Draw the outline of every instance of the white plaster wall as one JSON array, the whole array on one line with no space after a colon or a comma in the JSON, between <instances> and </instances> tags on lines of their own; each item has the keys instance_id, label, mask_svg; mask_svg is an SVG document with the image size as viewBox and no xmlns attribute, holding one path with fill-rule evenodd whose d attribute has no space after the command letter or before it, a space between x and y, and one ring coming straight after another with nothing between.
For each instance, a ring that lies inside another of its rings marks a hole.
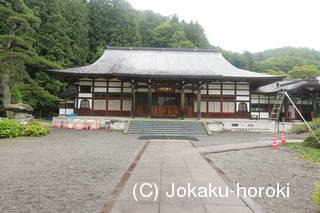
<instances>
[{"instance_id":1,"label":"white plaster wall","mask_svg":"<svg viewBox=\"0 0 320 213\"><path fill-rule=\"evenodd\" d=\"M114 93L120 93L121 92L121 88L109 88L109 92Z\"/></svg>"},{"instance_id":2,"label":"white plaster wall","mask_svg":"<svg viewBox=\"0 0 320 213\"><path fill-rule=\"evenodd\" d=\"M109 82L109 87L121 87L121 82Z\"/></svg>"},{"instance_id":3,"label":"white plaster wall","mask_svg":"<svg viewBox=\"0 0 320 213\"><path fill-rule=\"evenodd\" d=\"M88 82L89 81L80 81L79 84L81 86L92 86L92 81Z\"/></svg>"},{"instance_id":4,"label":"white plaster wall","mask_svg":"<svg viewBox=\"0 0 320 213\"><path fill-rule=\"evenodd\" d=\"M247 90L248 91L243 90L237 90L237 95L248 95L251 93ZM238 88L237 87L237 89L238 89Z\"/></svg>"},{"instance_id":5,"label":"white plaster wall","mask_svg":"<svg viewBox=\"0 0 320 213\"><path fill-rule=\"evenodd\" d=\"M107 88L105 88L95 87L94 90L94 92L107 92Z\"/></svg>"},{"instance_id":6,"label":"white plaster wall","mask_svg":"<svg viewBox=\"0 0 320 213\"><path fill-rule=\"evenodd\" d=\"M106 100L94 100L94 110L106 110Z\"/></svg>"},{"instance_id":7,"label":"white plaster wall","mask_svg":"<svg viewBox=\"0 0 320 213\"><path fill-rule=\"evenodd\" d=\"M66 115L74 113L74 109L70 109L66 108L68 109L60 108L59 110L59 114L62 115Z\"/></svg>"},{"instance_id":8,"label":"white plaster wall","mask_svg":"<svg viewBox=\"0 0 320 213\"><path fill-rule=\"evenodd\" d=\"M221 103L219 102L208 102L208 112L221 112Z\"/></svg>"},{"instance_id":9,"label":"white plaster wall","mask_svg":"<svg viewBox=\"0 0 320 213\"><path fill-rule=\"evenodd\" d=\"M79 93L79 98L92 98L92 93Z\"/></svg>"},{"instance_id":10,"label":"white plaster wall","mask_svg":"<svg viewBox=\"0 0 320 213\"><path fill-rule=\"evenodd\" d=\"M201 102L201 107L200 108L201 112L206 112L207 109L206 102Z\"/></svg>"},{"instance_id":11,"label":"white plaster wall","mask_svg":"<svg viewBox=\"0 0 320 213\"><path fill-rule=\"evenodd\" d=\"M221 85L219 84L209 84L209 89L219 89L220 90L221 89Z\"/></svg>"},{"instance_id":12,"label":"white plaster wall","mask_svg":"<svg viewBox=\"0 0 320 213\"><path fill-rule=\"evenodd\" d=\"M209 95L213 94L211 95L220 95L221 94L221 90L209 90L208 93Z\"/></svg>"},{"instance_id":13,"label":"white plaster wall","mask_svg":"<svg viewBox=\"0 0 320 213\"><path fill-rule=\"evenodd\" d=\"M207 94L207 90L201 90L201 94Z\"/></svg>"},{"instance_id":14,"label":"white plaster wall","mask_svg":"<svg viewBox=\"0 0 320 213\"><path fill-rule=\"evenodd\" d=\"M223 93L225 95L234 95L235 94L235 90L223 90L222 94Z\"/></svg>"},{"instance_id":15,"label":"white plaster wall","mask_svg":"<svg viewBox=\"0 0 320 213\"><path fill-rule=\"evenodd\" d=\"M241 85L237 84L237 89L245 89L249 90L249 85Z\"/></svg>"},{"instance_id":16,"label":"white plaster wall","mask_svg":"<svg viewBox=\"0 0 320 213\"><path fill-rule=\"evenodd\" d=\"M109 100L108 103L108 110L120 110L120 100Z\"/></svg>"},{"instance_id":17,"label":"white plaster wall","mask_svg":"<svg viewBox=\"0 0 320 213\"><path fill-rule=\"evenodd\" d=\"M95 86L102 86L106 87L107 86L107 82L96 82L95 80L94 85Z\"/></svg>"},{"instance_id":18,"label":"white plaster wall","mask_svg":"<svg viewBox=\"0 0 320 213\"><path fill-rule=\"evenodd\" d=\"M130 88L123 88L123 92L126 93L131 93L132 91L132 89Z\"/></svg>"},{"instance_id":19,"label":"white plaster wall","mask_svg":"<svg viewBox=\"0 0 320 213\"><path fill-rule=\"evenodd\" d=\"M123 100L123 110L126 111L131 111L131 100Z\"/></svg>"},{"instance_id":20,"label":"white plaster wall","mask_svg":"<svg viewBox=\"0 0 320 213\"><path fill-rule=\"evenodd\" d=\"M249 96L238 96L236 97L237 101L249 101L250 100Z\"/></svg>"},{"instance_id":21,"label":"white plaster wall","mask_svg":"<svg viewBox=\"0 0 320 213\"><path fill-rule=\"evenodd\" d=\"M235 89L235 85L233 84L223 84L223 89Z\"/></svg>"}]
</instances>

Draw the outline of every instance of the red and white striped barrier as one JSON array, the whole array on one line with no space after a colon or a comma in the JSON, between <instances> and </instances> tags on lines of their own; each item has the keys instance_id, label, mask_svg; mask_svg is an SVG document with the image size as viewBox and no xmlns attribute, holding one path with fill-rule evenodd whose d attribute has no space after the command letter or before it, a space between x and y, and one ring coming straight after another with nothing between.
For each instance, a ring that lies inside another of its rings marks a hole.
<instances>
[{"instance_id":1,"label":"red and white striped barrier","mask_svg":"<svg viewBox=\"0 0 320 213\"><path fill-rule=\"evenodd\" d=\"M272 148L274 149L278 149L279 148L277 140L277 136L275 134L273 137L273 141Z\"/></svg>"},{"instance_id":2,"label":"red and white striped barrier","mask_svg":"<svg viewBox=\"0 0 320 213\"><path fill-rule=\"evenodd\" d=\"M281 144L287 143L286 142L286 137L285 133L282 133L281 136Z\"/></svg>"}]
</instances>

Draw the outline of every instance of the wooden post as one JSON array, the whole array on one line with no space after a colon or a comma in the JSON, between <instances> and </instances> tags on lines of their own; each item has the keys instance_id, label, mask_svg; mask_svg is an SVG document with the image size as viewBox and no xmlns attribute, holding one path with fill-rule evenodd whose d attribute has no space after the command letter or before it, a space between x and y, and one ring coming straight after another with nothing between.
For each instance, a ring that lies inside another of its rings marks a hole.
<instances>
[{"instance_id":1,"label":"wooden post","mask_svg":"<svg viewBox=\"0 0 320 213\"><path fill-rule=\"evenodd\" d=\"M180 117L183 121L184 118L185 110L185 95L184 86L185 88L184 81L181 88L181 102L180 113Z\"/></svg>"},{"instance_id":2,"label":"wooden post","mask_svg":"<svg viewBox=\"0 0 320 213\"><path fill-rule=\"evenodd\" d=\"M201 82L199 82L197 90L197 119L200 120L201 118Z\"/></svg>"},{"instance_id":3,"label":"wooden post","mask_svg":"<svg viewBox=\"0 0 320 213\"><path fill-rule=\"evenodd\" d=\"M314 92L312 96L313 96L312 102L313 100L313 107L312 120L313 120L317 118L317 105L316 98L317 96Z\"/></svg>"},{"instance_id":4,"label":"wooden post","mask_svg":"<svg viewBox=\"0 0 320 213\"><path fill-rule=\"evenodd\" d=\"M135 117L136 105L136 88L134 84L134 81L132 81L132 86L131 84L132 89L131 100L132 98L131 107L131 118L134 118Z\"/></svg>"},{"instance_id":5,"label":"wooden post","mask_svg":"<svg viewBox=\"0 0 320 213\"><path fill-rule=\"evenodd\" d=\"M148 89L148 115L149 119L151 116L151 112L152 98L152 89L151 82L149 82Z\"/></svg>"},{"instance_id":6,"label":"wooden post","mask_svg":"<svg viewBox=\"0 0 320 213\"><path fill-rule=\"evenodd\" d=\"M238 117L237 116L237 100L236 102L237 98L237 84L238 83L234 82L234 118Z\"/></svg>"},{"instance_id":7,"label":"wooden post","mask_svg":"<svg viewBox=\"0 0 320 213\"><path fill-rule=\"evenodd\" d=\"M94 95L95 79L93 78L92 78L92 82L91 95L91 116L95 115L94 114L94 98L95 100Z\"/></svg>"},{"instance_id":8,"label":"wooden post","mask_svg":"<svg viewBox=\"0 0 320 213\"><path fill-rule=\"evenodd\" d=\"M284 116L283 121L288 121L288 102L286 98L285 98L283 102L284 112Z\"/></svg>"}]
</instances>

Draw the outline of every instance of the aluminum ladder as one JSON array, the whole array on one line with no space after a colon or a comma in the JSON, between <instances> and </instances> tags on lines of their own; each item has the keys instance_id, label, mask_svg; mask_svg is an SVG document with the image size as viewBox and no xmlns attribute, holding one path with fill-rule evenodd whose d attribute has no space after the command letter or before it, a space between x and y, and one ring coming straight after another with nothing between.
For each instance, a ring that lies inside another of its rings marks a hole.
<instances>
[{"instance_id":1,"label":"aluminum ladder","mask_svg":"<svg viewBox=\"0 0 320 213\"><path fill-rule=\"evenodd\" d=\"M269 120L273 120L277 122L279 121L280 114L281 112L281 108L282 108L285 96L286 96L284 92L280 91L281 92L278 92L275 103L274 104L271 112L269 118Z\"/></svg>"},{"instance_id":2,"label":"aluminum ladder","mask_svg":"<svg viewBox=\"0 0 320 213\"><path fill-rule=\"evenodd\" d=\"M274 132L279 132L279 121L280 115L284 100L285 96L286 96L284 92L283 91L279 91L277 94L276 100L274 104L271 112L269 118L269 120L274 121Z\"/></svg>"}]
</instances>

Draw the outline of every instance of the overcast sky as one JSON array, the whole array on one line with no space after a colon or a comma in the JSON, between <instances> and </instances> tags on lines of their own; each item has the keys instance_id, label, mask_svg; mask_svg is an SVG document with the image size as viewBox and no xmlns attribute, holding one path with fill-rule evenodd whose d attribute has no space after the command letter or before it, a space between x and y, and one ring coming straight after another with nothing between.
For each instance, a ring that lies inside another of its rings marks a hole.
<instances>
[{"instance_id":1,"label":"overcast sky","mask_svg":"<svg viewBox=\"0 0 320 213\"><path fill-rule=\"evenodd\" d=\"M285 46L304 47L314 48L320 51L320 0L192 0L128 0L134 8L141 10L150 9L163 15L168 15L177 14L179 18L188 21L193 20L197 21L204 27L207 37L212 45L219 46L225 49L240 52L247 50L253 52L261 51L267 49L276 48Z\"/></svg>"}]
</instances>

